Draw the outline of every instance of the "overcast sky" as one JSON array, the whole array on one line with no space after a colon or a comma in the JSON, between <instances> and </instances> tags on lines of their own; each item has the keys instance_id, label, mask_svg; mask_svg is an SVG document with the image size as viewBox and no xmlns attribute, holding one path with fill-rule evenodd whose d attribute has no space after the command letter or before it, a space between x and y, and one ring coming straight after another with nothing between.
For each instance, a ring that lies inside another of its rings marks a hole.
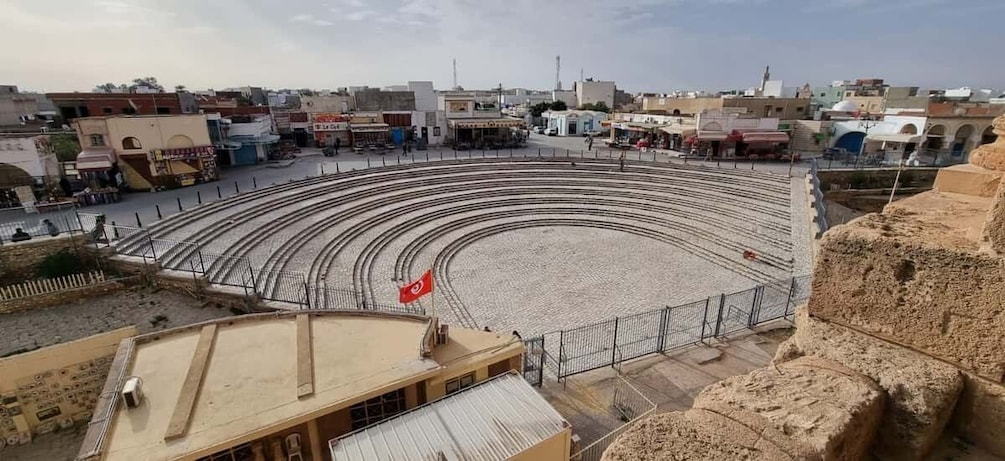
<instances>
[{"instance_id":1,"label":"overcast sky","mask_svg":"<svg viewBox=\"0 0 1005 461\"><path fill-rule=\"evenodd\" d=\"M456 57L459 83L466 88L515 87L550 89L554 86L555 55L562 55L562 83L567 89L580 75L617 82L618 87L632 92L752 87L758 83L765 64L771 64L772 78L784 80L786 86L829 84L832 80L877 77L894 84L929 87L1005 87L1005 59L1000 52L1005 41L1005 0L300 0L0 0L0 83L37 91L88 90L103 82L122 83L140 76L155 76L168 88L181 83L192 89L249 85L276 88L333 88L352 85L384 86L414 80L432 80L438 89L451 86L451 59Z\"/></svg>"}]
</instances>

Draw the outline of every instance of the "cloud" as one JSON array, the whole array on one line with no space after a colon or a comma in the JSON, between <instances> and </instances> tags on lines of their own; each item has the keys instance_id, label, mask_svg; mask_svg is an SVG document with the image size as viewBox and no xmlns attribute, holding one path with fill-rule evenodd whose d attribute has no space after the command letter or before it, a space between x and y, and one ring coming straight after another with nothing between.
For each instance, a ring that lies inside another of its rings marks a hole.
<instances>
[{"instance_id":1,"label":"cloud","mask_svg":"<svg viewBox=\"0 0 1005 461\"><path fill-rule=\"evenodd\" d=\"M372 16L376 14L373 10L362 10L356 11L345 15L345 18L354 21L359 21L367 18Z\"/></svg>"},{"instance_id":2,"label":"cloud","mask_svg":"<svg viewBox=\"0 0 1005 461\"><path fill-rule=\"evenodd\" d=\"M291 22L295 22L312 24L320 26L329 26L334 25L334 22L322 19L316 18L309 14L301 14L291 17L290 20Z\"/></svg>"}]
</instances>

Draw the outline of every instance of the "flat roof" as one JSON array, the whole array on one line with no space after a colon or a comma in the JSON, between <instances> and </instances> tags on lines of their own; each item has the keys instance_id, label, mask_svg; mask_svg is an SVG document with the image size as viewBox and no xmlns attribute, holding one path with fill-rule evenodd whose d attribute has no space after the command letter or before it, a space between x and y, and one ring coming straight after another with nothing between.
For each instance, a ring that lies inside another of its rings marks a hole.
<instances>
[{"instance_id":1,"label":"flat roof","mask_svg":"<svg viewBox=\"0 0 1005 461\"><path fill-rule=\"evenodd\" d=\"M467 360L480 354L521 345L508 335L457 329L450 330L450 344L437 346L428 357L423 357L430 319L422 316L354 311L303 311L234 317L131 338L120 347L102 395L115 396L127 376L141 377L144 398L139 408L127 409L121 401L100 401L78 459L128 460L137 459L155 460L202 456L282 430L355 403L392 388L398 388L435 376L446 363Z\"/></svg>"},{"instance_id":2,"label":"flat roof","mask_svg":"<svg viewBox=\"0 0 1005 461\"><path fill-rule=\"evenodd\" d=\"M407 460L416 459L431 460L508 459L568 429L569 424L537 391L518 374L511 372L494 378L329 442L333 460Z\"/></svg>"}]
</instances>

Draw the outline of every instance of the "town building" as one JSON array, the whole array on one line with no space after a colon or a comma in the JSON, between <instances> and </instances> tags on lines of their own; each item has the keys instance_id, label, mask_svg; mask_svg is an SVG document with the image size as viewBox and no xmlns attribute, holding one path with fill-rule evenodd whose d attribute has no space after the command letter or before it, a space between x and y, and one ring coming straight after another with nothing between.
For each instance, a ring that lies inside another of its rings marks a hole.
<instances>
[{"instance_id":1,"label":"town building","mask_svg":"<svg viewBox=\"0 0 1005 461\"><path fill-rule=\"evenodd\" d=\"M328 441L367 427L521 367L524 345L512 335L440 326L434 317L359 311L312 311L244 315L133 337L120 344L78 456L77 461L156 460L198 460L231 461L251 459L271 459L317 461L328 459ZM499 405L529 401L526 395L498 395ZM134 382L141 393L123 397L125 383ZM524 431L529 429L498 427L504 431ZM543 408L535 412L555 418ZM472 411L493 412L487 408Z\"/></svg>"},{"instance_id":2,"label":"town building","mask_svg":"<svg viewBox=\"0 0 1005 461\"><path fill-rule=\"evenodd\" d=\"M567 461L572 450L571 426L534 388L516 372L506 373L390 418L382 422L330 441L331 459L335 461L377 461L391 459L443 459L444 454L449 453L456 459L481 459L523 461Z\"/></svg>"},{"instance_id":3,"label":"town building","mask_svg":"<svg viewBox=\"0 0 1005 461\"><path fill-rule=\"evenodd\" d=\"M29 205L45 190L38 190L57 183L62 172L48 135L37 134L0 134L0 208L19 205Z\"/></svg>"},{"instance_id":4,"label":"town building","mask_svg":"<svg viewBox=\"0 0 1005 461\"><path fill-rule=\"evenodd\" d=\"M746 112L755 116L785 120L811 119L810 104L811 100L807 98L742 97L673 97L659 96L643 98L643 111L654 114L677 115L696 115L708 110L721 110L727 108L744 108Z\"/></svg>"},{"instance_id":5,"label":"town building","mask_svg":"<svg viewBox=\"0 0 1005 461\"><path fill-rule=\"evenodd\" d=\"M323 94L301 97L301 110L308 113L326 113L347 114L354 110L353 99L349 94L330 93L328 94Z\"/></svg>"},{"instance_id":6,"label":"town building","mask_svg":"<svg viewBox=\"0 0 1005 461\"><path fill-rule=\"evenodd\" d=\"M437 110L437 96L434 87L433 82L429 81L409 81L407 84L407 91L411 91L414 95L415 99L415 110L420 111L433 111Z\"/></svg>"},{"instance_id":7,"label":"town building","mask_svg":"<svg viewBox=\"0 0 1005 461\"><path fill-rule=\"evenodd\" d=\"M345 113L337 112L310 112L312 131L316 145L323 147L327 147L334 146L337 138L340 146L345 146L348 148L352 143L352 138L349 128L351 116Z\"/></svg>"},{"instance_id":8,"label":"town building","mask_svg":"<svg viewBox=\"0 0 1005 461\"><path fill-rule=\"evenodd\" d=\"M564 111L547 111L541 114L548 128L556 128L557 136L584 136L588 131L599 130L604 122L608 119L608 114L603 112L588 110L568 110Z\"/></svg>"},{"instance_id":9,"label":"town building","mask_svg":"<svg viewBox=\"0 0 1005 461\"><path fill-rule=\"evenodd\" d=\"M228 147L225 152L218 152L217 158L220 164L233 166L246 165L251 165L267 161L270 157L270 153L276 150L280 137L274 133L273 121L271 115L261 114L250 116L234 116L221 120L227 122L227 136L225 140Z\"/></svg>"},{"instance_id":10,"label":"town building","mask_svg":"<svg viewBox=\"0 0 1005 461\"><path fill-rule=\"evenodd\" d=\"M37 132L48 128L55 118L55 114L51 107L51 103L40 94L20 92L16 85L0 85L0 130L28 130Z\"/></svg>"},{"instance_id":11,"label":"town building","mask_svg":"<svg viewBox=\"0 0 1005 461\"><path fill-rule=\"evenodd\" d=\"M412 111L416 109L416 103L415 94L411 91L384 91L374 88L366 88L353 93L354 105L354 110L363 112L378 111Z\"/></svg>"},{"instance_id":12,"label":"town building","mask_svg":"<svg viewBox=\"0 0 1005 461\"><path fill-rule=\"evenodd\" d=\"M438 104L439 110L443 111L448 126L447 141L457 146L475 145L486 142L493 143L504 142L510 138L510 129L515 128L525 128L525 123L522 119L504 118L498 105L490 103L484 104L477 101L475 95L456 92L446 94L440 94Z\"/></svg>"},{"instance_id":13,"label":"town building","mask_svg":"<svg viewBox=\"0 0 1005 461\"><path fill-rule=\"evenodd\" d=\"M651 147L689 152L693 150L696 154L724 158L757 156L762 157L782 155L790 141L788 133L782 130L778 118L757 116L746 112L745 108L727 108L720 110L707 110L695 116L683 116L640 114L614 114L611 124L611 142L623 145L628 144L633 145L640 141Z\"/></svg>"},{"instance_id":14,"label":"town building","mask_svg":"<svg viewBox=\"0 0 1005 461\"><path fill-rule=\"evenodd\" d=\"M126 115L164 115L193 114L198 112L199 108L194 94L183 92L173 93L47 93L46 97L51 100L62 119L67 123L79 117Z\"/></svg>"},{"instance_id":15,"label":"town building","mask_svg":"<svg viewBox=\"0 0 1005 461\"><path fill-rule=\"evenodd\" d=\"M545 102L549 103L554 101L551 92L535 91L519 88L503 91L500 97L503 107L524 106L531 106Z\"/></svg>"},{"instance_id":16,"label":"town building","mask_svg":"<svg viewBox=\"0 0 1005 461\"><path fill-rule=\"evenodd\" d=\"M148 190L185 186L217 179L218 173L214 147L209 132L206 115L202 114L163 116L109 116L76 118L74 125L82 150L77 159L77 170L83 172L107 172L121 169L128 187L135 190Z\"/></svg>"},{"instance_id":17,"label":"town building","mask_svg":"<svg viewBox=\"0 0 1005 461\"><path fill-rule=\"evenodd\" d=\"M572 90L553 90L551 93L551 102L555 102L560 101L564 102L568 108L574 108L578 107L578 99L576 91Z\"/></svg>"},{"instance_id":18,"label":"town building","mask_svg":"<svg viewBox=\"0 0 1005 461\"><path fill-rule=\"evenodd\" d=\"M613 108L615 104L615 98L616 86L614 81L595 81L591 78L584 81L574 82L577 101L576 107L580 107L586 104L592 104L603 103L609 108Z\"/></svg>"}]
</instances>

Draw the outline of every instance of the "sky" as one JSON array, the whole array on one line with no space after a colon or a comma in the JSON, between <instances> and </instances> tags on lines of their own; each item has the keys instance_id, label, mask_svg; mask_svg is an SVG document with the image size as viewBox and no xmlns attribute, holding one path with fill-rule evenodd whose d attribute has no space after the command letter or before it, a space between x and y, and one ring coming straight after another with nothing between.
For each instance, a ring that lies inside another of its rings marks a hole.
<instances>
[{"instance_id":1,"label":"sky","mask_svg":"<svg viewBox=\"0 0 1005 461\"><path fill-rule=\"evenodd\" d=\"M580 77L614 81L624 91L714 90L757 86L765 65L770 65L772 78L784 80L786 86L823 85L841 79L884 78L889 84L931 88L980 87L1005 88L1005 61L997 44L1005 43L1005 0L271 0L0 0L0 84L14 84L29 91L87 91L104 82L120 83L151 75L168 88L180 84L192 89L250 86L326 89L355 85L383 86L430 79L439 90L452 86L451 60L456 58L458 84L469 89L494 87L552 89L555 79L555 55L561 55L563 88Z\"/></svg>"}]
</instances>

